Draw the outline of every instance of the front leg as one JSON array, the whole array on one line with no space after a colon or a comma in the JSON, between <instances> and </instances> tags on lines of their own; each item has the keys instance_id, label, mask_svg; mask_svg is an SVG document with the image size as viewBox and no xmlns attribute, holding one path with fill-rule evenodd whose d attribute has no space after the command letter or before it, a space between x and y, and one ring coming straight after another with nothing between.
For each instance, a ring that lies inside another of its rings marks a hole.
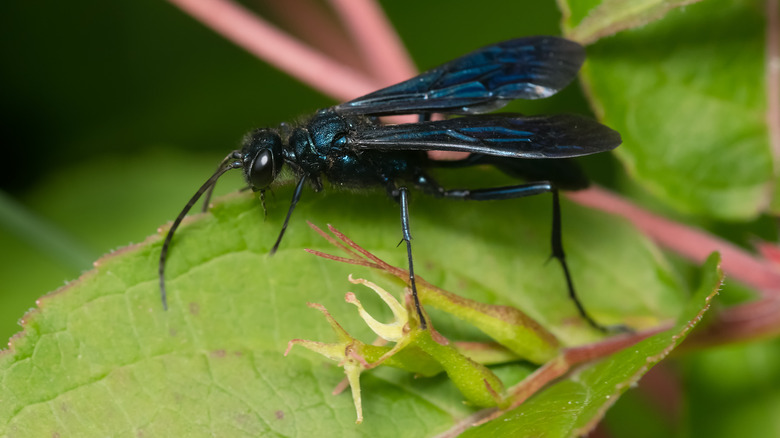
<instances>
[{"instance_id":1,"label":"front leg","mask_svg":"<svg viewBox=\"0 0 780 438\"><path fill-rule=\"evenodd\" d=\"M270 251L270 255L274 255L278 248L286 230L292 213L296 206L301 196L304 187L307 180L307 176L304 172L300 177L295 189L293 195L289 208L281 229L277 239Z\"/></svg>"}]
</instances>

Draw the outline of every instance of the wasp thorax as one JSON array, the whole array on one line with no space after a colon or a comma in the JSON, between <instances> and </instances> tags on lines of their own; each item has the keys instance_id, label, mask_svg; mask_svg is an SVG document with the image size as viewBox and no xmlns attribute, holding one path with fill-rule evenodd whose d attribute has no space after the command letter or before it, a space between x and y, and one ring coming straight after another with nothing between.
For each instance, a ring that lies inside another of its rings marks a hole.
<instances>
[{"instance_id":1,"label":"wasp thorax","mask_svg":"<svg viewBox=\"0 0 780 438\"><path fill-rule=\"evenodd\" d=\"M284 162L282 154L282 144L280 136L274 131L267 129L256 129L248 134L244 139L242 151L243 159L243 166L245 179L254 191L264 190L269 187L280 171Z\"/></svg>"}]
</instances>

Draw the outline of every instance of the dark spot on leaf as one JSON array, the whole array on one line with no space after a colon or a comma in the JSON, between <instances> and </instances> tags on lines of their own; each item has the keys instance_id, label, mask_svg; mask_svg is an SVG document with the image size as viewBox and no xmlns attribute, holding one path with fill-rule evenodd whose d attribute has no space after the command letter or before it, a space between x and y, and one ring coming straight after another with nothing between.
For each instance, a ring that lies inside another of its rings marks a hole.
<instances>
[{"instance_id":1,"label":"dark spot on leaf","mask_svg":"<svg viewBox=\"0 0 780 438\"><path fill-rule=\"evenodd\" d=\"M53 438L60 438L60 434L57 432L53 432L51 436Z\"/></svg>"},{"instance_id":2,"label":"dark spot on leaf","mask_svg":"<svg viewBox=\"0 0 780 438\"><path fill-rule=\"evenodd\" d=\"M190 302L192 303L189 303L189 310L192 315L198 315L200 309L198 304L194 302Z\"/></svg>"},{"instance_id":3,"label":"dark spot on leaf","mask_svg":"<svg viewBox=\"0 0 780 438\"><path fill-rule=\"evenodd\" d=\"M284 412L281 410L277 410L275 413L276 419L280 420L284 419Z\"/></svg>"},{"instance_id":4,"label":"dark spot on leaf","mask_svg":"<svg viewBox=\"0 0 780 438\"><path fill-rule=\"evenodd\" d=\"M223 349L219 350L212 351L211 356L214 357L222 358L226 356L226 351Z\"/></svg>"}]
</instances>

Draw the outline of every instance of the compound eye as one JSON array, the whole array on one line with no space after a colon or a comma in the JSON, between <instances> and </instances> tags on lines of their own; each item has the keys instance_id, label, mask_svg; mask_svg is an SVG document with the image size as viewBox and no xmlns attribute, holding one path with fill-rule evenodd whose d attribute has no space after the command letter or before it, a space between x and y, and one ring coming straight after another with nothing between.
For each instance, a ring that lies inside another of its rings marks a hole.
<instances>
[{"instance_id":1,"label":"compound eye","mask_svg":"<svg viewBox=\"0 0 780 438\"><path fill-rule=\"evenodd\" d=\"M272 183L275 176L275 167L274 158L271 150L267 149L258 152L253 161L249 175L252 186L253 189L258 190L265 189Z\"/></svg>"}]
</instances>

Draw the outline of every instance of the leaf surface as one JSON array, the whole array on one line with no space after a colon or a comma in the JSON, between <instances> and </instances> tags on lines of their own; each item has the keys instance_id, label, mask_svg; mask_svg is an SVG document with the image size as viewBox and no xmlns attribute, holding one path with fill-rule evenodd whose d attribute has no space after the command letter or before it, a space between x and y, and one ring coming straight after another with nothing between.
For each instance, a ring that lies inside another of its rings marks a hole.
<instances>
[{"instance_id":1,"label":"leaf surface","mask_svg":"<svg viewBox=\"0 0 780 438\"><path fill-rule=\"evenodd\" d=\"M0 357L3 401L0 405L2 433L18 436L89 434L114 435L156 434L202 436L214 434L307 436L326 430L352 435L395 436L410 429L428 436L445 430L472 412L451 384L443 377L416 380L404 373L384 369L363 379L365 424L355 427L351 398L329 394L343 375L316 355L300 351L282 358L287 341L293 338L320 338L329 331L326 322L304 304L309 300L325 304L350 333L373 340L351 307L343 302L343 293L352 288L370 309L371 299L345 281L349 272L383 283L400 292L400 284L371 271L320 259L301 251L306 247L332 252L332 247L305 226L304 218L319 223L333 222L357 242L394 264L404 267L405 251L395 246L400 235L397 206L380 193L357 194L341 192L319 195L306 191L280 251L271 258L267 254L282 221L290 190L281 190L269 201L270 213L265 223L256 198L239 193L216 205L212 212L187 221L176 237L167 271L170 310L161 309L156 273L161 240L158 236L99 260L97 268L70 285L39 300L39 309L26 316L23 331ZM432 283L474 299L519 306L557 334L567 345L578 344L599 338L580 320L568 299L559 266L545 262L549 249L549 199L531 199L520 202L459 203L417 196L411 207L417 272ZM630 227L615 218L564 203L565 236L571 267L585 304L599 320L649 326L679 313L684 291L657 252ZM483 335L440 313L431 313L439 329L452 339L485 340ZM615 238L599 238L607 232Z\"/></svg>"},{"instance_id":2,"label":"leaf surface","mask_svg":"<svg viewBox=\"0 0 780 438\"><path fill-rule=\"evenodd\" d=\"M773 159L768 137L765 68L765 15L758 2L735 0L710 0L679 8L672 8L687 2L634 2L604 1L586 13L584 5L573 6L565 24L570 36L587 39L596 34L609 34L609 28L628 29L588 47L588 59L582 70L582 81L601 120L622 134L624 144L615 151L639 185L679 211L729 220L754 219L771 201L767 194L777 184L772 172ZM662 11L668 11L662 20L656 20Z\"/></svg>"}]
</instances>

